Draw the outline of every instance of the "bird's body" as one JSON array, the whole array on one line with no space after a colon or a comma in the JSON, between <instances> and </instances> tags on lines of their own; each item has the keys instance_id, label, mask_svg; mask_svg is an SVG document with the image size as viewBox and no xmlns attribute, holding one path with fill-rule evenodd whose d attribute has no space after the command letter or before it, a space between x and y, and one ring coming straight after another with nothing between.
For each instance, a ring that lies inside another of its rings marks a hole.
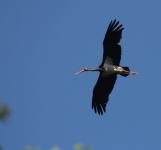
<instances>
[{"instance_id":1,"label":"bird's body","mask_svg":"<svg viewBox=\"0 0 161 150\"><path fill-rule=\"evenodd\" d=\"M103 55L103 59L101 64L98 68L94 69L84 68L79 72L77 73L88 71L99 71L100 73L97 81L95 86L93 90L92 103L92 108L94 109L95 113L102 114L106 111L106 105L109 99L109 96L112 91L117 78L117 76L118 74L125 77L129 75L134 75L137 73L135 72L131 72L129 68L127 67L122 67L120 66L121 54L121 47L119 44L122 35L122 31L124 28L119 23L119 21L113 20L115 21L111 21L108 27L103 43L103 49L104 47Z\"/></svg>"},{"instance_id":2,"label":"bird's body","mask_svg":"<svg viewBox=\"0 0 161 150\"><path fill-rule=\"evenodd\" d=\"M115 73L114 68L113 62L112 61L110 57L109 59L108 55L105 60L104 64L100 65L100 68L101 66L104 70L103 76L104 74L104 76L108 76Z\"/></svg>"},{"instance_id":3,"label":"bird's body","mask_svg":"<svg viewBox=\"0 0 161 150\"><path fill-rule=\"evenodd\" d=\"M114 65L111 59L107 56L103 65L103 66L98 67L101 68L102 68L102 77L106 77L111 75L114 74L119 74L123 76L128 76L130 72L129 73L129 68L127 67L123 67Z\"/></svg>"}]
</instances>

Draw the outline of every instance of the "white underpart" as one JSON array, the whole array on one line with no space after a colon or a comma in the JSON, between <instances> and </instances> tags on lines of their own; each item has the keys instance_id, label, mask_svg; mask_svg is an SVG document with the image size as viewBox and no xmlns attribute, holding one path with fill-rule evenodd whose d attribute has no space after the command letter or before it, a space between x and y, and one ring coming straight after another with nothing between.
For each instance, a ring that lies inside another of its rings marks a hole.
<instances>
[{"instance_id":1,"label":"white underpart","mask_svg":"<svg viewBox=\"0 0 161 150\"><path fill-rule=\"evenodd\" d=\"M116 73L115 69L114 71L115 66L114 66L111 58L107 56L103 65L104 70L105 70L102 74L103 77L105 77Z\"/></svg>"},{"instance_id":2,"label":"white underpart","mask_svg":"<svg viewBox=\"0 0 161 150\"><path fill-rule=\"evenodd\" d=\"M114 67L114 71L117 72L123 72L125 70L123 68L119 66L120 67L115 66L117 67Z\"/></svg>"}]
</instances>

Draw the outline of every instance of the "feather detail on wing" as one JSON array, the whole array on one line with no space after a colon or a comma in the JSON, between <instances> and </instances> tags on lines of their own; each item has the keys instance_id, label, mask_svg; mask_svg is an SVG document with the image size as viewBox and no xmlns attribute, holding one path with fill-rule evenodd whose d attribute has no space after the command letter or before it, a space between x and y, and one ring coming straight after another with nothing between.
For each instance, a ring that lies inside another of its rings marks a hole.
<instances>
[{"instance_id":1,"label":"feather detail on wing","mask_svg":"<svg viewBox=\"0 0 161 150\"><path fill-rule=\"evenodd\" d=\"M103 73L100 73L99 77L95 86L93 90L92 105L93 110L94 108L95 113L101 114L102 115L106 110L106 105L109 99L109 96L113 88L117 77L116 74L114 74L108 77L103 78Z\"/></svg>"},{"instance_id":2,"label":"feather detail on wing","mask_svg":"<svg viewBox=\"0 0 161 150\"><path fill-rule=\"evenodd\" d=\"M121 45L120 47L119 43L121 39L122 34L122 30L125 29L121 26L123 25L118 23L120 22L115 20L113 21L111 21L106 32L105 37L103 43L103 48L104 48L102 64L101 65L103 65L103 63L104 63L107 56L111 58L113 62L114 65L119 65L121 57Z\"/></svg>"}]
</instances>

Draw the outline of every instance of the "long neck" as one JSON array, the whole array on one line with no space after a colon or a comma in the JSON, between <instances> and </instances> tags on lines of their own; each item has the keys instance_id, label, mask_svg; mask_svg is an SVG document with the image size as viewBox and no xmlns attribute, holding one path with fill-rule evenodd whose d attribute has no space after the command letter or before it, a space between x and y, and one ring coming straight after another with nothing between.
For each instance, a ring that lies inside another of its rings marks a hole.
<instances>
[{"instance_id":1,"label":"long neck","mask_svg":"<svg viewBox=\"0 0 161 150\"><path fill-rule=\"evenodd\" d=\"M85 72L90 71L88 72L92 71L91 72L97 71L102 72L104 71L104 69L99 67L95 69L88 68L84 68L80 70L80 71L75 73L75 75L77 75L83 72Z\"/></svg>"},{"instance_id":2,"label":"long neck","mask_svg":"<svg viewBox=\"0 0 161 150\"><path fill-rule=\"evenodd\" d=\"M94 69L90 68L87 68L86 71L100 71L98 72L103 71L104 71L103 68L98 68L100 67Z\"/></svg>"}]
</instances>

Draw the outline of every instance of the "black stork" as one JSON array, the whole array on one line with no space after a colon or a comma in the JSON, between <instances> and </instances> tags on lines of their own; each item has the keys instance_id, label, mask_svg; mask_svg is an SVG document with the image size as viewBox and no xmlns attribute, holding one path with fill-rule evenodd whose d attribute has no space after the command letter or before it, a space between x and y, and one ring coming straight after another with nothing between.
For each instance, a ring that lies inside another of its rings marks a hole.
<instances>
[{"instance_id":1,"label":"black stork","mask_svg":"<svg viewBox=\"0 0 161 150\"><path fill-rule=\"evenodd\" d=\"M119 21L116 21L116 19L112 21L111 21L106 32L105 37L103 43L104 52L103 53L103 59L101 65L95 69L87 68L82 68L79 72L75 73L78 74L82 72L93 71L99 71L100 73L97 81L95 86L93 90L92 103L92 110L93 108L96 114L97 112L100 116L101 115L105 112L106 112L106 106L109 99L109 96L112 91L117 78L117 74L126 77L129 75L135 75L138 73L131 71L130 71L129 67L124 67L120 66L121 54L121 47L119 44L120 40L121 40L123 28L122 24L119 24Z\"/></svg>"}]
</instances>

